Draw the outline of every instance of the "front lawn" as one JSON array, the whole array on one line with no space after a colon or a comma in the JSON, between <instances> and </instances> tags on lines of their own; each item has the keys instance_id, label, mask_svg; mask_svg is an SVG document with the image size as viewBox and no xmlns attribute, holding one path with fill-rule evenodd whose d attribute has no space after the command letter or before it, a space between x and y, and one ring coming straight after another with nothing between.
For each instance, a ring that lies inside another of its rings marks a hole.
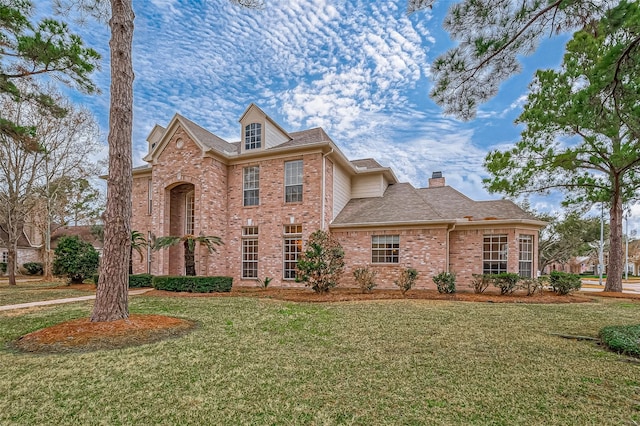
<instances>
[{"instance_id":1,"label":"front lawn","mask_svg":"<svg viewBox=\"0 0 640 426\"><path fill-rule=\"evenodd\" d=\"M640 422L640 366L591 342L562 339L553 333L596 337L603 326L638 324L640 304L636 301L603 300L597 303L541 305L402 300L314 304L241 297L181 298L139 296L129 300L134 313L168 315L198 321L198 329L183 337L138 347L78 354L40 355L18 353L6 346L11 340L42 327L89 315L90 304L57 306L24 313L0 312L0 395L0 424L357 424L525 424L630 424Z\"/></svg>"},{"instance_id":2,"label":"front lawn","mask_svg":"<svg viewBox=\"0 0 640 426\"><path fill-rule=\"evenodd\" d=\"M9 286L7 280L0 281L0 306L9 305L48 300L85 296L91 294L86 291L82 291L72 287L66 288L62 282L43 282L37 281L31 282L18 282L16 286Z\"/></svg>"}]
</instances>

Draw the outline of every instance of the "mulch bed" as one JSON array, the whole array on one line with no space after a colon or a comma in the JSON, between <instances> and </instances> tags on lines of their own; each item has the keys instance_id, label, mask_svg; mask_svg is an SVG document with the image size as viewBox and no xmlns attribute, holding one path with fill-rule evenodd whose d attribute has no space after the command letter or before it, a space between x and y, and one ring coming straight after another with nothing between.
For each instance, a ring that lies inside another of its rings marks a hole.
<instances>
[{"instance_id":1,"label":"mulch bed","mask_svg":"<svg viewBox=\"0 0 640 426\"><path fill-rule=\"evenodd\" d=\"M25 352L44 353L84 352L98 350L115 349L135 346L184 335L196 327L196 323L192 321L160 315L131 315L128 320L122 320L107 322L90 322L89 318L83 318L65 322L30 333L21 337L12 344L15 348Z\"/></svg>"},{"instance_id":2,"label":"mulch bed","mask_svg":"<svg viewBox=\"0 0 640 426\"><path fill-rule=\"evenodd\" d=\"M500 295L498 290L488 289L483 294L476 294L472 292L463 290L453 294L441 294L434 290L413 289L409 291L403 296L400 290L388 289L375 289L370 293L362 293L359 289L347 288L335 288L325 294L317 294L307 288L269 288L265 289L248 287L234 287L230 293L200 293L174 292L155 290L145 293L145 296L190 297L255 297L297 302L306 302L319 303L334 302L405 299L410 300L437 300L496 303L544 303L548 304L565 303L576 303L593 302L592 298L584 294L574 294L561 296L548 291L528 297L525 293L517 292L510 295Z\"/></svg>"}]
</instances>

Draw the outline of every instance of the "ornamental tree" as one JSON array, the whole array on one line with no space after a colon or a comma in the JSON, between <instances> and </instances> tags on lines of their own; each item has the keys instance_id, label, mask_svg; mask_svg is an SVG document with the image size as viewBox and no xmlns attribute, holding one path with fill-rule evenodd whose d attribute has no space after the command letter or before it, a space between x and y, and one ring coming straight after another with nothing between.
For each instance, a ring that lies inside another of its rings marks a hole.
<instances>
[{"instance_id":1,"label":"ornamental tree","mask_svg":"<svg viewBox=\"0 0 640 426\"><path fill-rule=\"evenodd\" d=\"M87 278L97 273L99 264L99 254L95 248L89 243L82 240L76 236L61 237L54 252L53 273L58 276L66 276L70 283L81 283Z\"/></svg>"},{"instance_id":2,"label":"ornamental tree","mask_svg":"<svg viewBox=\"0 0 640 426\"><path fill-rule=\"evenodd\" d=\"M328 233L322 230L318 230L312 234L307 242L305 251L300 256L297 263L296 281L305 283L305 286L309 286L317 293L327 293L332 288L336 286L344 270L344 251L341 245Z\"/></svg>"},{"instance_id":3,"label":"ornamental tree","mask_svg":"<svg viewBox=\"0 0 640 426\"><path fill-rule=\"evenodd\" d=\"M637 3L622 2L599 21L576 33L570 42L560 70L541 70L537 72L524 111L516 121L526 126L518 143L512 148L505 151L493 151L486 156L485 165L491 176L484 181L489 191L515 195L534 192L545 193L555 190L564 192L566 205L602 203L609 208L610 228L609 246L610 250L609 265L605 291L622 292L623 255L622 234L623 204L637 200L637 192L640 188L640 43L640 8Z\"/></svg>"}]
</instances>

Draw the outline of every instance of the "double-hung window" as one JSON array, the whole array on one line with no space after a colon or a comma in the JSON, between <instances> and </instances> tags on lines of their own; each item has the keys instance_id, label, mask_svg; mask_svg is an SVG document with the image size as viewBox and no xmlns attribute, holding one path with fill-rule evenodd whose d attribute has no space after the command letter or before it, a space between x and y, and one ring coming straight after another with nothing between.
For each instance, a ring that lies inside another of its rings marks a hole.
<instances>
[{"instance_id":1,"label":"double-hung window","mask_svg":"<svg viewBox=\"0 0 640 426\"><path fill-rule=\"evenodd\" d=\"M295 161L291 161L285 162L285 203L302 202L303 198L303 160L297 160Z\"/></svg>"},{"instance_id":2,"label":"double-hung window","mask_svg":"<svg viewBox=\"0 0 640 426\"><path fill-rule=\"evenodd\" d=\"M244 227L242 230L242 278L258 278L258 227Z\"/></svg>"},{"instance_id":3,"label":"double-hung window","mask_svg":"<svg viewBox=\"0 0 640 426\"><path fill-rule=\"evenodd\" d=\"M374 235L372 238L371 248L372 258L372 263L399 263L399 235Z\"/></svg>"},{"instance_id":4,"label":"double-hung window","mask_svg":"<svg viewBox=\"0 0 640 426\"><path fill-rule=\"evenodd\" d=\"M485 235L483 241L483 274L498 274L507 272L508 246L507 239L507 235L497 234L495 235Z\"/></svg>"},{"instance_id":5,"label":"double-hung window","mask_svg":"<svg viewBox=\"0 0 640 426\"><path fill-rule=\"evenodd\" d=\"M297 264L298 258L302 251L302 225L284 225L284 236L283 241L284 245L283 250L283 279L295 279L296 275Z\"/></svg>"},{"instance_id":6,"label":"double-hung window","mask_svg":"<svg viewBox=\"0 0 640 426\"><path fill-rule=\"evenodd\" d=\"M245 167L243 170L243 206L254 206L259 205L259 188L260 166L252 166L250 167Z\"/></svg>"},{"instance_id":7,"label":"double-hung window","mask_svg":"<svg viewBox=\"0 0 640 426\"><path fill-rule=\"evenodd\" d=\"M519 235L519 275L523 278L533 278L533 235Z\"/></svg>"}]
</instances>

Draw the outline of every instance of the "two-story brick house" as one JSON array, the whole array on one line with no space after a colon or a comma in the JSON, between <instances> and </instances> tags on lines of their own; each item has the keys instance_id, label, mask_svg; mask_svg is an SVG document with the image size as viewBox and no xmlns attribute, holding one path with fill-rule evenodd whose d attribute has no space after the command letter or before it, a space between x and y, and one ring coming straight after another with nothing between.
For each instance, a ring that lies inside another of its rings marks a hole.
<instances>
[{"instance_id":1,"label":"two-story brick house","mask_svg":"<svg viewBox=\"0 0 640 426\"><path fill-rule=\"evenodd\" d=\"M343 244L347 267L342 284L352 285L351 270L367 265L377 270L379 287L392 286L400 268L413 267L420 272L418 287L434 287L430 277L442 271L456 272L459 282L469 281L472 273L509 271L532 277L535 273L539 229L544 225L508 200L475 202L447 185L441 174L435 173L427 188L416 189L410 183L400 183L392 170L371 159L350 161L321 128L289 133L252 103L240 119L241 142L228 142L179 115L174 116L166 128L156 125L148 137L149 153L144 159L148 165L134 169L132 229L155 236L196 234L220 236L225 244L211 255L202 247L196 255L196 268L199 275L231 275L237 285L255 285L257 278L273 277L272 285L297 286L294 280L296 260L310 234L319 229L330 231ZM134 259L135 272L149 272L153 274L184 274L182 247L177 246L168 250L147 253L142 262Z\"/></svg>"}]
</instances>

